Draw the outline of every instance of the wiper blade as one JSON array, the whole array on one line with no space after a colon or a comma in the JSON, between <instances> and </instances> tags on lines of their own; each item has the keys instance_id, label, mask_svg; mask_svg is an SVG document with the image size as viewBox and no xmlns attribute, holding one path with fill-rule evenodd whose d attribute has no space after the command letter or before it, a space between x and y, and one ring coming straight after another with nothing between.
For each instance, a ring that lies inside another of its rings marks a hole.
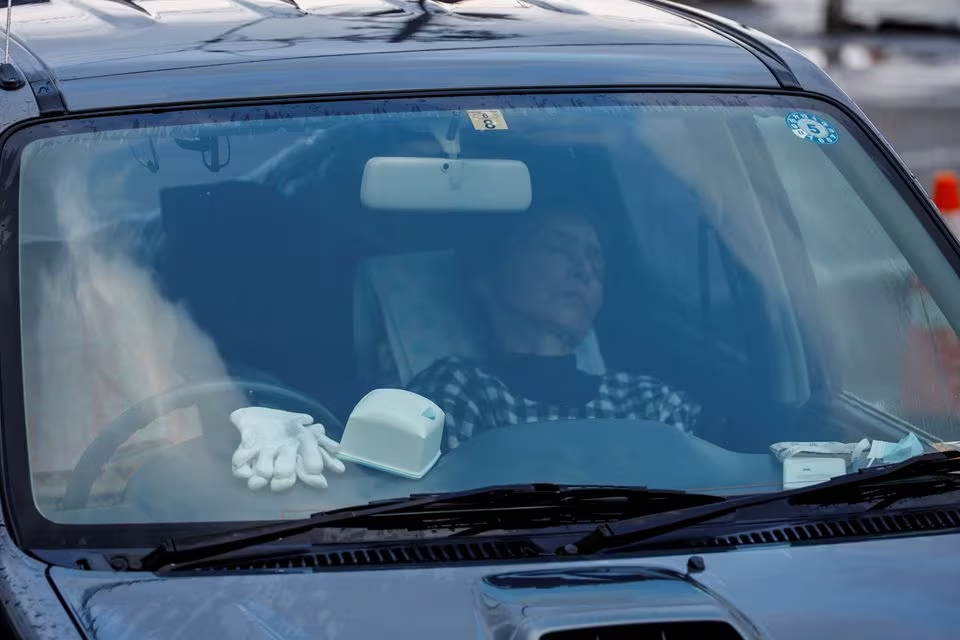
<instances>
[{"instance_id":1,"label":"wiper blade","mask_svg":"<svg viewBox=\"0 0 960 640\"><path fill-rule=\"evenodd\" d=\"M273 542L324 527L398 528L396 519L384 517L407 515L412 519L411 527L457 526L472 525L489 528L490 514L494 512L500 529L507 520L513 526L544 520L543 509L549 509L552 516L560 514L589 513L593 520L621 518L628 514L653 513L724 502L722 496L634 487L588 485L582 486L540 483L495 486L460 492L433 494L419 494L314 514L307 518L189 539L167 540L141 559L140 569L153 572L169 565L203 560L258 545Z\"/></svg>"},{"instance_id":2,"label":"wiper blade","mask_svg":"<svg viewBox=\"0 0 960 640\"><path fill-rule=\"evenodd\" d=\"M900 463L865 469L819 484L797 489L727 499L726 502L693 507L676 512L629 518L616 522L601 524L588 534L557 551L565 555L583 555L633 545L656 537L728 515L744 509L784 501L794 504L854 504L879 500L883 504L907 498L940 493L960 489L960 452L950 451L922 455Z\"/></svg>"}]
</instances>

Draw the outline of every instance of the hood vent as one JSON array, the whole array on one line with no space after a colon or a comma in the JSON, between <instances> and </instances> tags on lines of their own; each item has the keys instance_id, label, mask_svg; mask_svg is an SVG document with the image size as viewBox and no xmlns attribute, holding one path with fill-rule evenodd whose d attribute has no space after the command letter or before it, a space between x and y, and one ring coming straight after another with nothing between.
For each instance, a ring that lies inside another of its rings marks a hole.
<instances>
[{"instance_id":1,"label":"hood vent","mask_svg":"<svg viewBox=\"0 0 960 640\"><path fill-rule=\"evenodd\" d=\"M742 636L728 623L716 621L696 621L691 622L653 623L611 626L607 627L594 627L550 632L540 636L540 640L700 640L704 639L717 640L743 640Z\"/></svg>"},{"instance_id":2,"label":"hood vent","mask_svg":"<svg viewBox=\"0 0 960 640\"><path fill-rule=\"evenodd\" d=\"M848 538L859 538L896 535L917 532L932 532L960 528L960 509L940 509L936 510L906 512L897 514L871 515L866 514L830 519L821 519L810 523L778 527L714 537L697 545L703 547L724 548L764 544L799 543Z\"/></svg>"},{"instance_id":3,"label":"hood vent","mask_svg":"<svg viewBox=\"0 0 960 640\"><path fill-rule=\"evenodd\" d=\"M247 562L236 561L186 567L178 572L203 571L228 571L329 568L343 568L377 566L459 563L525 559L543 556L542 552L528 540L507 540L505 541L411 544L358 547L318 553L260 559Z\"/></svg>"}]
</instances>

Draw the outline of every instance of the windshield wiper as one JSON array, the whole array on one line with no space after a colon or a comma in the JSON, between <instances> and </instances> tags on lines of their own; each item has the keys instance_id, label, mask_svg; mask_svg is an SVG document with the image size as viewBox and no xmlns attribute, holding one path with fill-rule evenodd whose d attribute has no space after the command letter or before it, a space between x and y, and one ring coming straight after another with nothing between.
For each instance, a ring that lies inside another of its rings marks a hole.
<instances>
[{"instance_id":1,"label":"windshield wiper","mask_svg":"<svg viewBox=\"0 0 960 640\"><path fill-rule=\"evenodd\" d=\"M402 528L433 528L439 526L474 526L486 528L506 528L508 521L510 526L561 524L565 516L578 515L591 521L620 519L626 516L691 508L725 502L726 498L715 495L631 487L590 485L580 486L541 483L495 486L460 492L433 494L414 494L407 497L375 502L359 507L351 507L313 514L308 518L188 539L165 541L141 559L140 569L153 572L168 565L197 561L295 536L323 527ZM406 515L402 522L397 519Z\"/></svg>"},{"instance_id":2,"label":"windshield wiper","mask_svg":"<svg viewBox=\"0 0 960 640\"><path fill-rule=\"evenodd\" d=\"M791 504L819 505L876 503L873 508L883 508L901 500L933 495L960 490L960 452L951 451L926 454L895 464L865 469L816 485L790 490L732 498L720 503L694 507L677 512L635 517L599 525L590 533L557 551L564 555L584 555L632 545L749 508L785 501Z\"/></svg>"},{"instance_id":3,"label":"windshield wiper","mask_svg":"<svg viewBox=\"0 0 960 640\"><path fill-rule=\"evenodd\" d=\"M901 499L960 490L960 451L926 454L898 464L858 471L818 485L793 490L731 498L714 495L637 487L541 484L502 485L451 493L419 494L313 514L309 518L181 540L167 540L141 559L140 569L153 572L169 565L198 561L289 538L323 527L376 529L457 527L474 526L458 535L474 535L477 531L615 520L599 525L590 533L557 552L568 555L583 555L630 545L746 509L782 501L794 504L830 504L876 502L878 508Z\"/></svg>"}]
</instances>

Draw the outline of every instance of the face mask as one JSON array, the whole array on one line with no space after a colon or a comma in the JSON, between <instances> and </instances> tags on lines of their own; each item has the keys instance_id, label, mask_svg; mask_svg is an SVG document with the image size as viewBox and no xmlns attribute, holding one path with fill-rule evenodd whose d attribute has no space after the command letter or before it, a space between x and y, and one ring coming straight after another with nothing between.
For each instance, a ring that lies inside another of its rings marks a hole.
<instances>
[{"instance_id":1,"label":"face mask","mask_svg":"<svg viewBox=\"0 0 960 640\"><path fill-rule=\"evenodd\" d=\"M866 466L871 466L876 462L887 464L901 462L922 454L923 452L923 445L914 433L910 433L899 441L895 443L880 441L876 440L872 442L868 456L869 460Z\"/></svg>"}]
</instances>

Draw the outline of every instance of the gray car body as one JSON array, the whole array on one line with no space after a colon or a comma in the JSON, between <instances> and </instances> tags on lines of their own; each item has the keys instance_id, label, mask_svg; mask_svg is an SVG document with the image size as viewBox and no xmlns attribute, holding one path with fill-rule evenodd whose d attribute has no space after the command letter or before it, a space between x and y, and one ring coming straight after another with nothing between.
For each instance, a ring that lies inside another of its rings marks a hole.
<instances>
[{"instance_id":1,"label":"gray car body","mask_svg":"<svg viewBox=\"0 0 960 640\"><path fill-rule=\"evenodd\" d=\"M281 0L194 0L179 7L126 1L58 0L14 7L12 59L29 81L22 89L0 92L0 130L48 117L239 100L287 98L323 99L411 92L477 91L555 87L671 87L802 91L829 99L857 116L895 161L895 154L849 98L820 69L796 51L764 35L726 21L625 0L473 1L450 5L433 2L288 2ZM0 598L10 625L25 638L376 638L528 638L551 628L604 622L707 618L727 620L744 634L781 639L820 637L957 638L957 623L951 618L960 570L960 535L914 535L896 539L792 546L786 543L763 544L730 552L705 554L706 570L687 575L687 555L541 563L494 562L406 568L298 569L175 577L51 566L19 549L5 526L0 528ZM402 5L402 12L388 18L366 15L378 6ZM774 72L780 63L788 69L788 88ZM946 235L931 209L931 228Z\"/></svg>"}]
</instances>

